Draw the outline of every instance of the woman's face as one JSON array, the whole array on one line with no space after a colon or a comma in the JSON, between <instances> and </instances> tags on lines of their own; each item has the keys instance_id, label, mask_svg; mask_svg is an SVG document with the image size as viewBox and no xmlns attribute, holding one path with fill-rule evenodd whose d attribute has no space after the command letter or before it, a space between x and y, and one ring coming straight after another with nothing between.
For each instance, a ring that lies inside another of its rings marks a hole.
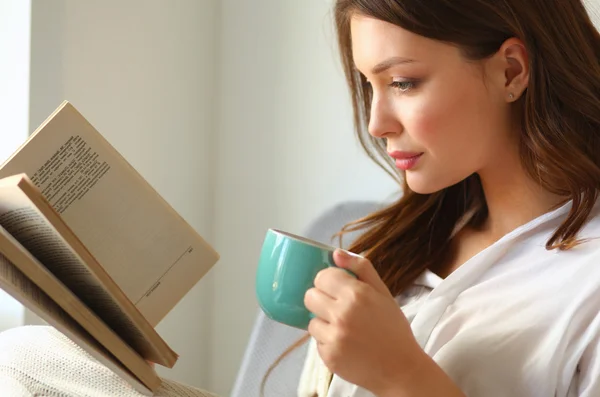
<instances>
[{"instance_id":1,"label":"woman's face","mask_svg":"<svg viewBox=\"0 0 600 397\"><path fill-rule=\"evenodd\" d=\"M456 47L419 36L392 24L356 14L351 21L352 51L356 66L369 82L373 93L369 131L374 137L385 138L388 152L396 159L396 166L406 172L406 181L410 188L417 193L432 193L457 183L474 173L480 173L489 168L502 171L503 159L513 158L518 146L515 134L511 134L510 95L508 91L505 58L496 55L484 61L473 62L466 59Z\"/></svg>"}]
</instances>

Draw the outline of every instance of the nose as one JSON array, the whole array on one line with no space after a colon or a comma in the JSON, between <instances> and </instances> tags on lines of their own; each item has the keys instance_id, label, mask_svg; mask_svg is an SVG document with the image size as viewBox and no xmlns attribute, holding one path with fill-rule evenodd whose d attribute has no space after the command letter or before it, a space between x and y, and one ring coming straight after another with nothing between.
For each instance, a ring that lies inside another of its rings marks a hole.
<instances>
[{"instance_id":1,"label":"nose","mask_svg":"<svg viewBox=\"0 0 600 397\"><path fill-rule=\"evenodd\" d=\"M390 101L386 98L378 98L374 97L371 104L369 125L368 126L368 131L371 136L378 138L387 138L391 135L399 134L403 131L403 127L397 116L393 111Z\"/></svg>"}]
</instances>

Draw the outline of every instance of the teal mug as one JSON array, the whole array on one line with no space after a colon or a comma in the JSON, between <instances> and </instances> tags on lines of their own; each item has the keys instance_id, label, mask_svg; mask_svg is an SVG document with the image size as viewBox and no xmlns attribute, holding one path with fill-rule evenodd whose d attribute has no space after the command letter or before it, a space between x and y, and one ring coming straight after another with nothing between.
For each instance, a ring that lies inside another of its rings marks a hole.
<instances>
[{"instance_id":1,"label":"teal mug","mask_svg":"<svg viewBox=\"0 0 600 397\"><path fill-rule=\"evenodd\" d=\"M314 286L314 279L321 270L336 266L333 259L334 247L322 244L312 240L275 229L269 229L266 234L260 255L256 277L256 293L259 305L266 315L273 320L297 328L306 330L313 316L304 305L304 297L306 292Z\"/></svg>"}]
</instances>

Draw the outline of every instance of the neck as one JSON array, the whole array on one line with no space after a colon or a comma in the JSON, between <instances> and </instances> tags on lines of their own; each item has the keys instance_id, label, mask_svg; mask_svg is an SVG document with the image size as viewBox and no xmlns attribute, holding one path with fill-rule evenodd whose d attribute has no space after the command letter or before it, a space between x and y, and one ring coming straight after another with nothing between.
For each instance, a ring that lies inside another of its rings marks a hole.
<instances>
[{"instance_id":1,"label":"neck","mask_svg":"<svg viewBox=\"0 0 600 397\"><path fill-rule=\"evenodd\" d=\"M549 192L533 180L522 166L520 160L517 158L512 161L503 161L496 167L479 173L488 209L488 217L483 226L483 230L495 241L520 226L548 212L565 200Z\"/></svg>"}]
</instances>

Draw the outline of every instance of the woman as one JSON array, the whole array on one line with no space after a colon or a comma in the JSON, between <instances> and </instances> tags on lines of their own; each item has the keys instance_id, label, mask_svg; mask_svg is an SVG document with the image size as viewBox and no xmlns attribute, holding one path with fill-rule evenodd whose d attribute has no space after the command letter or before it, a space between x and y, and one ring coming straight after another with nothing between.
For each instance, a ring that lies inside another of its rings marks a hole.
<instances>
[{"instance_id":1,"label":"woman","mask_svg":"<svg viewBox=\"0 0 600 397\"><path fill-rule=\"evenodd\" d=\"M322 271L305 298L306 307L316 315L308 328L322 362L334 375L327 391L305 391L331 397L486 396L600 396L600 219L597 201L600 177L600 38L580 0L336 0L335 12L340 50L353 101L357 128L364 146L376 157L388 160L405 187L402 200L356 224L367 231L349 248L365 258L336 252L336 264L357 274L358 280L335 268ZM305 385L310 385L310 374L304 374Z\"/></svg>"}]
</instances>

